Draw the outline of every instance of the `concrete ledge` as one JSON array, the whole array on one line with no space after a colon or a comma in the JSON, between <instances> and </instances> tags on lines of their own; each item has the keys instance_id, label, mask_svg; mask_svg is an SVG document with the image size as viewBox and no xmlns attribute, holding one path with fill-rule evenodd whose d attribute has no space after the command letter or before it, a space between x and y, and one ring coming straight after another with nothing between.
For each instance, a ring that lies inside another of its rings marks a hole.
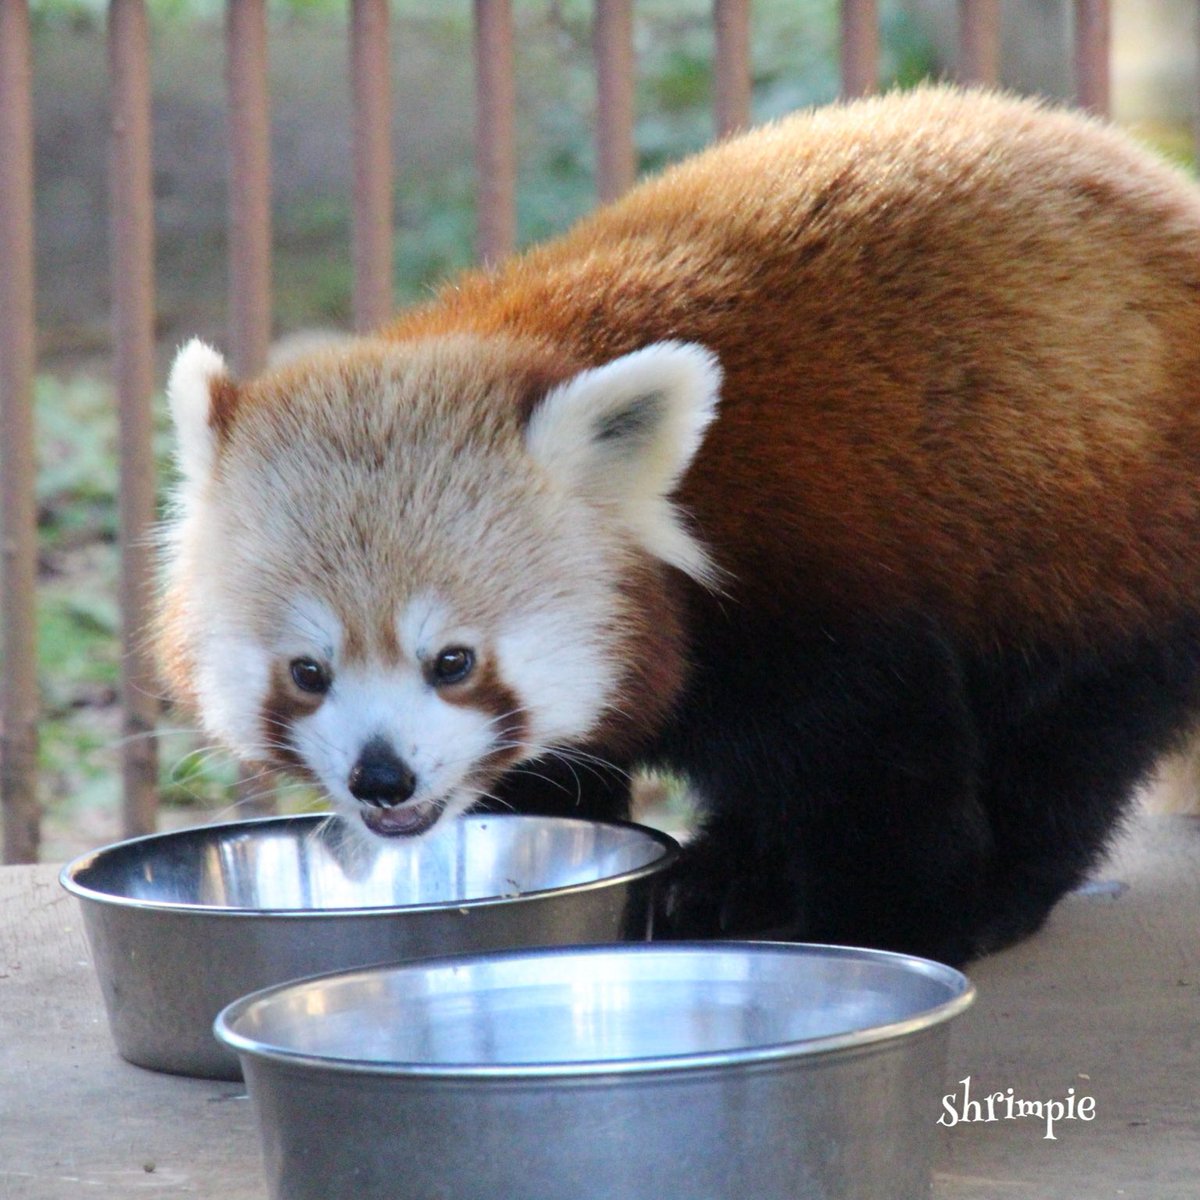
<instances>
[{"instance_id":1,"label":"concrete ledge","mask_svg":"<svg viewBox=\"0 0 1200 1200\"><path fill-rule=\"evenodd\" d=\"M1013 1089L1015 1098L1063 1099L1069 1087L1095 1098L1095 1119L1060 1122L1051 1141L1038 1121L1031 1119L962 1124L944 1130L934 1194L937 1200L1103 1200L1193 1200L1200 1195L1200 818L1143 816L1122 839L1092 885L1062 902L1037 938L974 965L969 972L979 991L976 1006L958 1024L952 1042L949 1093L969 1074L976 1094Z\"/></svg>"},{"instance_id":2,"label":"concrete ledge","mask_svg":"<svg viewBox=\"0 0 1200 1200\"><path fill-rule=\"evenodd\" d=\"M955 1027L945 1090L959 1109L963 1079L970 1075L972 1099L1011 1088L1018 1100L1064 1100L1070 1088L1095 1100L1094 1120L1059 1120L1049 1141L1043 1119L962 1122L942 1130L934 1200L1104 1200L1196 1200L1200 1187L1200 818L1155 816L1137 821L1091 888L1064 901L1040 936L971 969L980 1000ZM76 905L57 885L57 867L0 867L0 1200L96 1200L188 1196L236 1200L265 1200L256 1131L241 1086L156 1075L121 1062L112 1048Z\"/></svg>"}]
</instances>

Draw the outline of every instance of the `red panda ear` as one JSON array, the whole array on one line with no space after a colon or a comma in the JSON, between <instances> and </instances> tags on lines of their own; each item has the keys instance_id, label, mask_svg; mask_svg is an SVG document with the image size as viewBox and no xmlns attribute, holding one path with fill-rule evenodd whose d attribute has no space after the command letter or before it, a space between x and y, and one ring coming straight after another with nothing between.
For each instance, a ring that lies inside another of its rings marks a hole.
<instances>
[{"instance_id":1,"label":"red panda ear","mask_svg":"<svg viewBox=\"0 0 1200 1200\"><path fill-rule=\"evenodd\" d=\"M228 375L224 359L217 351L198 339L193 339L180 349L173 364L167 386L167 395L176 433L176 457L183 478L189 482L198 482L210 476L221 437L228 431L237 401L237 388Z\"/></svg>"},{"instance_id":2,"label":"red panda ear","mask_svg":"<svg viewBox=\"0 0 1200 1200\"><path fill-rule=\"evenodd\" d=\"M530 454L567 488L616 511L649 551L704 582L712 582L713 568L702 548L691 538L668 499L700 447L706 429L715 416L722 373L716 355L698 344L669 341L656 343L593 369L586 370L549 392L529 418L525 441Z\"/></svg>"}]
</instances>

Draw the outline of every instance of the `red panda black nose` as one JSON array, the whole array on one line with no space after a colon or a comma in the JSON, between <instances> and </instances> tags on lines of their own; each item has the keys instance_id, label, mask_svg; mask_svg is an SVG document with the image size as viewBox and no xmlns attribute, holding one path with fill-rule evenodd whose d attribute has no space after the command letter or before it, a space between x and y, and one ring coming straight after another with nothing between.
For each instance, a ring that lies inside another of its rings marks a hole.
<instances>
[{"instance_id":1,"label":"red panda black nose","mask_svg":"<svg viewBox=\"0 0 1200 1200\"><path fill-rule=\"evenodd\" d=\"M393 807L409 799L415 790L416 780L412 771L395 753L389 744L382 738L373 738L365 744L357 762L349 774L348 789L354 797L375 807Z\"/></svg>"}]
</instances>

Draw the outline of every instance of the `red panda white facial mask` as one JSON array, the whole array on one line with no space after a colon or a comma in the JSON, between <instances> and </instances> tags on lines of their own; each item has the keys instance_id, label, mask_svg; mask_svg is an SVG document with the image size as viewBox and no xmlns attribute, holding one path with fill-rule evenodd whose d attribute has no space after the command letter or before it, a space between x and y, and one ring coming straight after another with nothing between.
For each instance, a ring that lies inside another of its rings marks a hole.
<instances>
[{"instance_id":1,"label":"red panda white facial mask","mask_svg":"<svg viewBox=\"0 0 1200 1200\"><path fill-rule=\"evenodd\" d=\"M228 382L220 355L195 340L180 351L168 384L181 478L167 541L167 602L161 637L174 691L193 700L207 731L245 758L286 764L316 778L344 813L358 813L376 833L411 835L469 807L509 768L555 748L581 745L618 702L628 626L641 619L619 584L637 564L656 559L711 587L717 571L668 498L696 454L715 409L721 372L712 354L697 345L661 342L547 387L522 414L513 349L503 342L460 337L403 344L362 342L308 359L241 388Z\"/></svg>"}]
</instances>

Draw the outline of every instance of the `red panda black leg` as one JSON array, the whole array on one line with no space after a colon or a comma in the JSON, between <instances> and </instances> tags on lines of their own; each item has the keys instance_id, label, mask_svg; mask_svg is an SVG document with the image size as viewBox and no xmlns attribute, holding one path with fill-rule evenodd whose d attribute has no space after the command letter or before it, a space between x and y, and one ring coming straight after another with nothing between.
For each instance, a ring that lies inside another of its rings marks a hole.
<instances>
[{"instance_id":1,"label":"red panda black leg","mask_svg":"<svg viewBox=\"0 0 1200 1200\"><path fill-rule=\"evenodd\" d=\"M1200 712L1200 617L1135 641L1105 640L1086 653L1023 646L990 659L957 651L920 623L879 628L875 634L828 633L828 645L787 646L786 687L755 700L752 687L738 687L738 663L753 663L755 647L786 648L778 628L748 642L729 631L728 656L706 663L691 693L691 724L669 749L677 769L689 768L711 814L703 833L685 855L659 927L670 936L758 935L864 945L915 953L955 964L1000 948L1037 930L1061 895L1082 881L1101 856L1140 784Z\"/></svg>"},{"instance_id":2,"label":"red panda black leg","mask_svg":"<svg viewBox=\"0 0 1200 1200\"><path fill-rule=\"evenodd\" d=\"M988 764L984 800L994 832L996 849L977 938L979 952L996 950L1036 930L1060 896L1083 881L1103 854L1140 785L1148 779L1159 759L1187 732L1200 708L1200 617L1150 637L1122 643L1111 640L1089 654L1065 655L1026 651L1017 671L999 672L994 665L978 668L979 707L992 716L984 729Z\"/></svg>"},{"instance_id":3,"label":"red panda black leg","mask_svg":"<svg viewBox=\"0 0 1200 1200\"><path fill-rule=\"evenodd\" d=\"M958 657L929 624L916 619L854 630L823 629L815 636L790 639L778 627L754 631L732 623L722 626L721 657L704 662L690 690L686 730L665 750L673 765L688 772L710 814L702 835L687 849L665 906L663 930L670 937L759 935L874 946L960 962L971 956L992 849L991 832L980 798L979 742ZM778 665L778 687L763 689L760 664L766 646Z\"/></svg>"},{"instance_id":4,"label":"red panda black leg","mask_svg":"<svg viewBox=\"0 0 1200 1200\"><path fill-rule=\"evenodd\" d=\"M504 812L511 811L538 815L576 817L595 820L627 819L630 809L630 777L627 770L619 766L595 761L591 755L576 755L569 751L554 753L513 768L490 790L488 796L478 807L486 811Z\"/></svg>"}]
</instances>

